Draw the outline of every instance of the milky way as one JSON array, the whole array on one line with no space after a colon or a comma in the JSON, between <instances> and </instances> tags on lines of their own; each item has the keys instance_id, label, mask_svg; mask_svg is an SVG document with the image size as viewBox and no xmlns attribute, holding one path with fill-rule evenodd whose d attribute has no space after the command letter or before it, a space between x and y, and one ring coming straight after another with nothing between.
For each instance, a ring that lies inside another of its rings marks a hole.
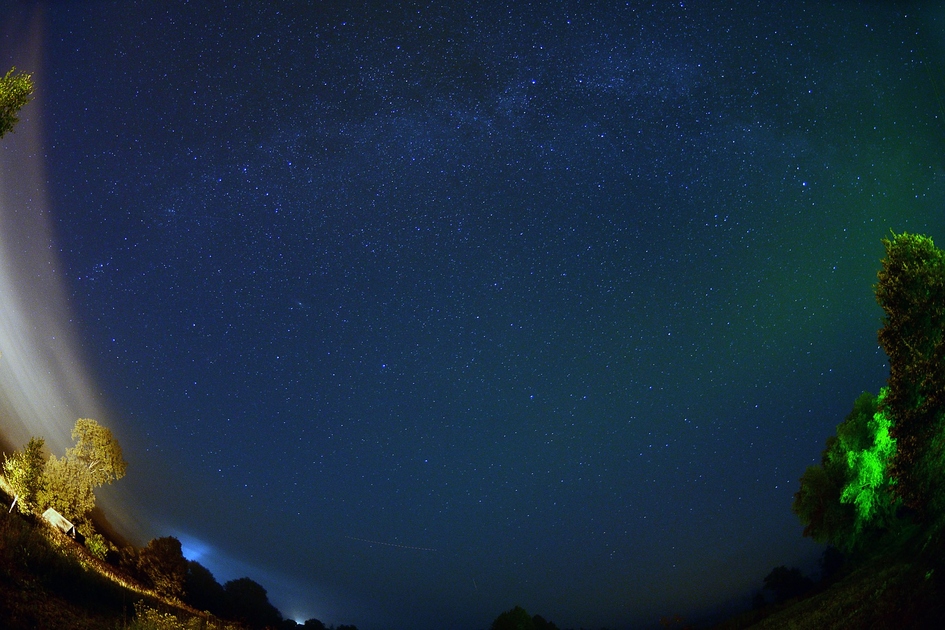
<instances>
[{"instance_id":1,"label":"milky way","mask_svg":"<svg viewBox=\"0 0 945 630\"><path fill-rule=\"evenodd\" d=\"M896 7L876 4L667 2L596 6L585 3L481 3L426 6L231 3L224 8L184 3L51 4L40 13L45 33L36 114L42 113L51 221L75 328L90 365L104 414L122 438L129 467L121 509L135 515L134 538L175 534L221 581L249 574L286 615L371 628L481 628L516 603L563 626L624 627L676 613L694 617L745 603L771 568L784 563L813 571L820 548L805 540L789 507L800 477L862 390L878 391L887 375L872 287L889 230L923 232L945 243L944 15L930 3Z\"/></svg>"}]
</instances>

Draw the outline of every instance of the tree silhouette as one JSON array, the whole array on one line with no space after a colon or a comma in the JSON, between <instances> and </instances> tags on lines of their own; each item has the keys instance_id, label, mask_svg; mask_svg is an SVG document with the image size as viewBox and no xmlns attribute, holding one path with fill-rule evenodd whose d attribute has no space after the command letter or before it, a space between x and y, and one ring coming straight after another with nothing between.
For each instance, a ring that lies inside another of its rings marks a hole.
<instances>
[{"instance_id":1,"label":"tree silhouette","mask_svg":"<svg viewBox=\"0 0 945 630\"><path fill-rule=\"evenodd\" d=\"M242 623L252 628L261 630L269 626L276 626L282 621L282 614L269 602L266 590L260 585L249 578L244 577L224 583L224 590L226 595L227 611L226 617Z\"/></svg>"},{"instance_id":2,"label":"tree silhouette","mask_svg":"<svg viewBox=\"0 0 945 630\"><path fill-rule=\"evenodd\" d=\"M195 561L188 561L186 575L184 581L184 588L185 600L188 604L201 611L206 611L219 616L223 614L225 607L225 592L223 587L215 578L209 569Z\"/></svg>"},{"instance_id":3,"label":"tree silhouette","mask_svg":"<svg viewBox=\"0 0 945 630\"><path fill-rule=\"evenodd\" d=\"M512 609L502 613L494 620L491 626L491 630L535 630L535 625L531 616L520 606L516 606Z\"/></svg>"},{"instance_id":4,"label":"tree silhouette","mask_svg":"<svg viewBox=\"0 0 945 630\"><path fill-rule=\"evenodd\" d=\"M940 471L945 460L945 441L942 429L942 412L945 407L945 255L928 237L903 233L883 240L886 252L876 287L876 298L885 315L878 340L889 358L890 371L887 402L894 421L890 436L896 440L897 451L892 463L892 473L897 481L896 492L908 506L923 514L928 510L941 511L943 482Z\"/></svg>"},{"instance_id":5,"label":"tree silhouette","mask_svg":"<svg viewBox=\"0 0 945 630\"><path fill-rule=\"evenodd\" d=\"M151 583L157 592L170 597L180 597L183 593L183 589L188 569L187 561L183 556L180 541L173 537L161 537L150 541L147 546L140 551L138 559L138 567L140 571Z\"/></svg>"}]
</instances>

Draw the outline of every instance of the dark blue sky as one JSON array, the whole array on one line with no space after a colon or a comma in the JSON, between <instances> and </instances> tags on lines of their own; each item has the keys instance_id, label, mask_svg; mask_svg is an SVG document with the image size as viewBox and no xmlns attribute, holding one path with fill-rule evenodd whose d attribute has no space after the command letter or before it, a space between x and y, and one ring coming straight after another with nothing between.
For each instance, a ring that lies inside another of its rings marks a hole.
<instances>
[{"instance_id":1,"label":"dark blue sky","mask_svg":"<svg viewBox=\"0 0 945 630\"><path fill-rule=\"evenodd\" d=\"M246 575L261 583L286 616L356 624L363 630L487 627L497 614L518 604L564 626L625 627L679 612L691 618L745 600L776 564L812 567L820 549L804 539L789 506L801 476L862 390L877 392L887 375L872 287L889 230L922 232L945 244L945 12L929 3L722 2L599 3L320 3L77 2L6 6L4 47L33 46L36 68L9 52L3 59L37 75L38 91L22 133L40 127L53 252L97 402L124 446L130 472L109 497L118 521L138 543L171 533L222 581Z\"/></svg>"}]
</instances>

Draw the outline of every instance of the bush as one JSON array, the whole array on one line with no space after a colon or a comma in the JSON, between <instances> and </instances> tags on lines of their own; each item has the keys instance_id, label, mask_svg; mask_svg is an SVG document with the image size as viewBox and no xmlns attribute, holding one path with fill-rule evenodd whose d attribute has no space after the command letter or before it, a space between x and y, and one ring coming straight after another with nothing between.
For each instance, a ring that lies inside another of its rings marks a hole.
<instances>
[{"instance_id":1,"label":"bush","mask_svg":"<svg viewBox=\"0 0 945 630\"><path fill-rule=\"evenodd\" d=\"M99 533L93 533L85 538L85 544L86 547L92 555L100 560L105 561L109 552L109 546L106 540Z\"/></svg>"},{"instance_id":2,"label":"bush","mask_svg":"<svg viewBox=\"0 0 945 630\"><path fill-rule=\"evenodd\" d=\"M180 541L173 537L161 537L150 541L147 546L141 550L138 560L138 567L142 574L146 576L157 592L170 597L180 597L183 592L183 588L188 569L187 562L183 555Z\"/></svg>"}]
</instances>

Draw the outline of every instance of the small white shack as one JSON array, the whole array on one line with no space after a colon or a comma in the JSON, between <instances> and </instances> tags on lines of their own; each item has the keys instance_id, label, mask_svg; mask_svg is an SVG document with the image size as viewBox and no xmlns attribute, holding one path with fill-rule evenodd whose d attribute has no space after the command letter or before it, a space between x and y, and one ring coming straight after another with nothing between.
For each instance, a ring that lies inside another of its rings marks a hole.
<instances>
[{"instance_id":1,"label":"small white shack","mask_svg":"<svg viewBox=\"0 0 945 630\"><path fill-rule=\"evenodd\" d=\"M75 538L76 534L75 526L53 508L48 508L42 515L43 519L47 521L51 525L70 537Z\"/></svg>"}]
</instances>

